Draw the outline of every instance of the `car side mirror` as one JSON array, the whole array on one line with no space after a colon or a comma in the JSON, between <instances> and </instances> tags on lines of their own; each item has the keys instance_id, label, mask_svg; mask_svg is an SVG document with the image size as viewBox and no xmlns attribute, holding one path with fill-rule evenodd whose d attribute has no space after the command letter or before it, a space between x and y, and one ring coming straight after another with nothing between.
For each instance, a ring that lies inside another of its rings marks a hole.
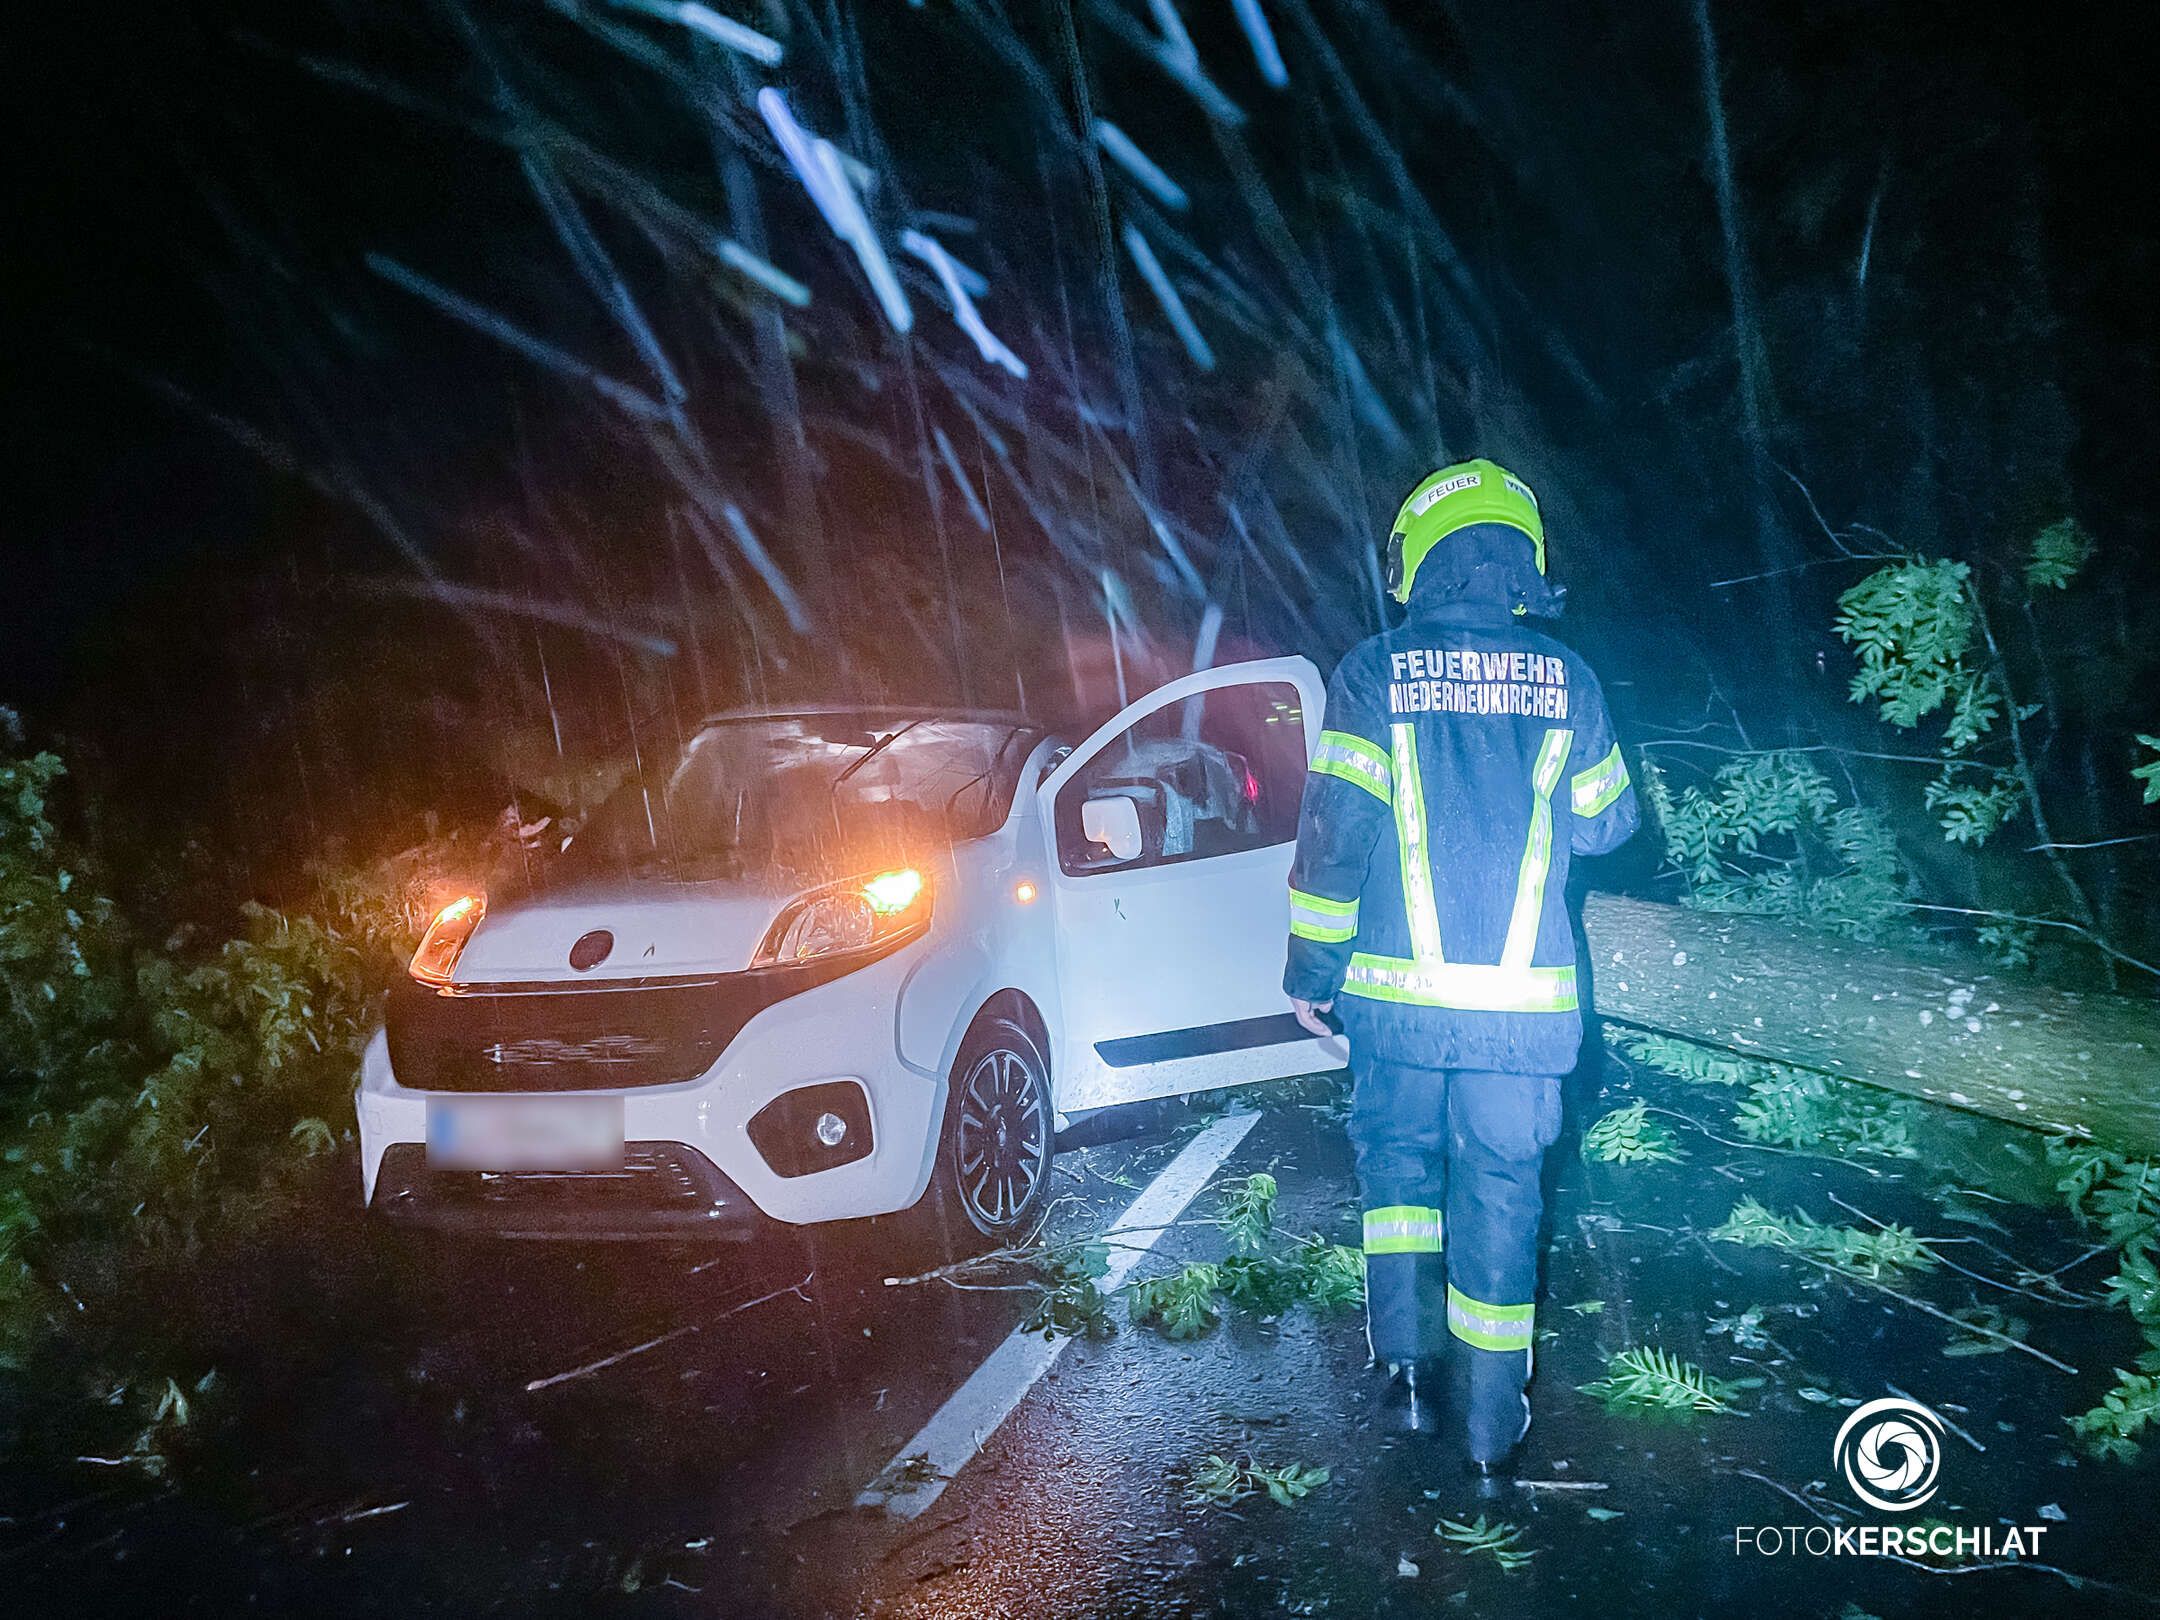
<instances>
[{"instance_id":1,"label":"car side mirror","mask_svg":"<svg viewBox=\"0 0 2160 1620\"><path fill-rule=\"evenodd\" d=\"M1142 853L1142 834L1137 808L1132 798L1119 796L1085 801L1081 807L1081 822L1083 834L1089 842L1103 846L1115 860L1126 861L1137 859Z\"/></svg>"}]
</instances>

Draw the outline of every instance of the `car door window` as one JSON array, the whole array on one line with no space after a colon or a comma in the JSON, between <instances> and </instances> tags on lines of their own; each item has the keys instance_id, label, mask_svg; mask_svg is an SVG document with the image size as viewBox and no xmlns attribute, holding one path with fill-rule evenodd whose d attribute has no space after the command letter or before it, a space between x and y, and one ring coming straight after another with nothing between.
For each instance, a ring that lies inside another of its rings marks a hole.
<instances>
[{"instance_id":1,"label":"car door window","mask_svg":"<svg viewBox=\"0 0 2160 1620\"><path fill-rule=\"evenodd\" d=\"M1297 687L1287 682L1262 681L1217 688L1156 709L1098 749L1057 793L1053 816L1061 869L1072 876L1178 864L1291 842L1295 834L1306 761L1303 710ZM1141 832L1141 854L1121 860L1083 832L1081 806L1090 800L1124 798L1134 805Z\"/></svg>"}]
</instances>

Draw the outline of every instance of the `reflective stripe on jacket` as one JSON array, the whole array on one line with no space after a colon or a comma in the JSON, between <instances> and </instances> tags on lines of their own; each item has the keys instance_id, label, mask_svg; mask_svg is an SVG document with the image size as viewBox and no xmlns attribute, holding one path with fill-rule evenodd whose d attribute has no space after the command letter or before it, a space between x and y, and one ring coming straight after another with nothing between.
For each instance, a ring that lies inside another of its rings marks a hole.
<instances>
[{"instance_id":1,"label":"reflective stripe on jacket","mask_svg":"<svg viewBox=\"0 0 2160 1620\"><path fill-rule=\"evenodd\" d=\"M1293 875L1286 993L1314 1002L1335 998L1355 1050L1374 1059L1431 1067L1558 1075L1573 1067L1581 1035L1575 947L1564 899L1571 855L1604 853L1626 840L1639 820L1635 797L1597 680L1577 654L1496 606L1455 603L1420 612L1414 600L1411 620L1352 649L1330 680L1324 729L1306 781Z\"/></svg>"}]
</instances>

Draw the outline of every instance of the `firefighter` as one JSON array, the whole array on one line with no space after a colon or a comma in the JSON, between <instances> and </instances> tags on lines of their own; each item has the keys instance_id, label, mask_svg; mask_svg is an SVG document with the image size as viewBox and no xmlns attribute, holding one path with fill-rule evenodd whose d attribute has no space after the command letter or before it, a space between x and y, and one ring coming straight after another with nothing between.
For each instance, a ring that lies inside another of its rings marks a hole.
<instances>
[{"instance_id":1,"label":"firefighter","mask_svg":"<svg viewBox=\"0 0 2160 1620\"><path fill-rule=\"evenodd\" d=\"M1411 1428L1430 1431L1450 1385L1476 1472L1499 1478L1529 1427L1541 1158L1561 1126L1561 1077L1575 1065L1582 1033L1574 936L1564 901L1571 855L1606 853L1636 828L1637 804L1597 679L1575 653L1525 622L1558 614L1560 594L1547 583L1544 525L1530 486L1492 461L1477 459L1433 472L1403 502L1388 545L1386 584L1406 619L1349 651L1330 680L1325 723L1305 786L1291 885L1291 934L1284 988L1305 1028L1328 1034L1322 1015L1336 1010L1350 1047L1354 1086L1350 1125L1363 1203L1370 1348Z\"/></svg>"}]
</instances>

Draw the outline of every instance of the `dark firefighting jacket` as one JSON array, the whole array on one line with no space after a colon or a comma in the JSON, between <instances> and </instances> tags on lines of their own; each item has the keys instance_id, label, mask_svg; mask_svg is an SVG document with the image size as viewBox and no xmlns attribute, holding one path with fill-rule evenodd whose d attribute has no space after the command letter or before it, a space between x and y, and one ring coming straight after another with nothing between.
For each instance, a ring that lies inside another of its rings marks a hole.
<instances>
[{"instance_id":1,"label":"dark firefighting jacket","mask_svg":"<svg viewBox=\"0 0 2160 1620\"><path fill-rule=\"evenodd\" d=\"M1571 855L1609 852L1636 829L1638 807L1597 679L1575 652L1523 622L1515 603L1557 604L1531 570L1528 545L1480 528L1452 537L1420 565L1405 622L1352 648L1330 679L1324 728L1305 785L1293 872L1286 994L1317 1003L1334 999L1356 1060L1547 1075L1573 1068L1581 1037L1576 951L1565 899Z\"/></svg>"}]
</instances>

